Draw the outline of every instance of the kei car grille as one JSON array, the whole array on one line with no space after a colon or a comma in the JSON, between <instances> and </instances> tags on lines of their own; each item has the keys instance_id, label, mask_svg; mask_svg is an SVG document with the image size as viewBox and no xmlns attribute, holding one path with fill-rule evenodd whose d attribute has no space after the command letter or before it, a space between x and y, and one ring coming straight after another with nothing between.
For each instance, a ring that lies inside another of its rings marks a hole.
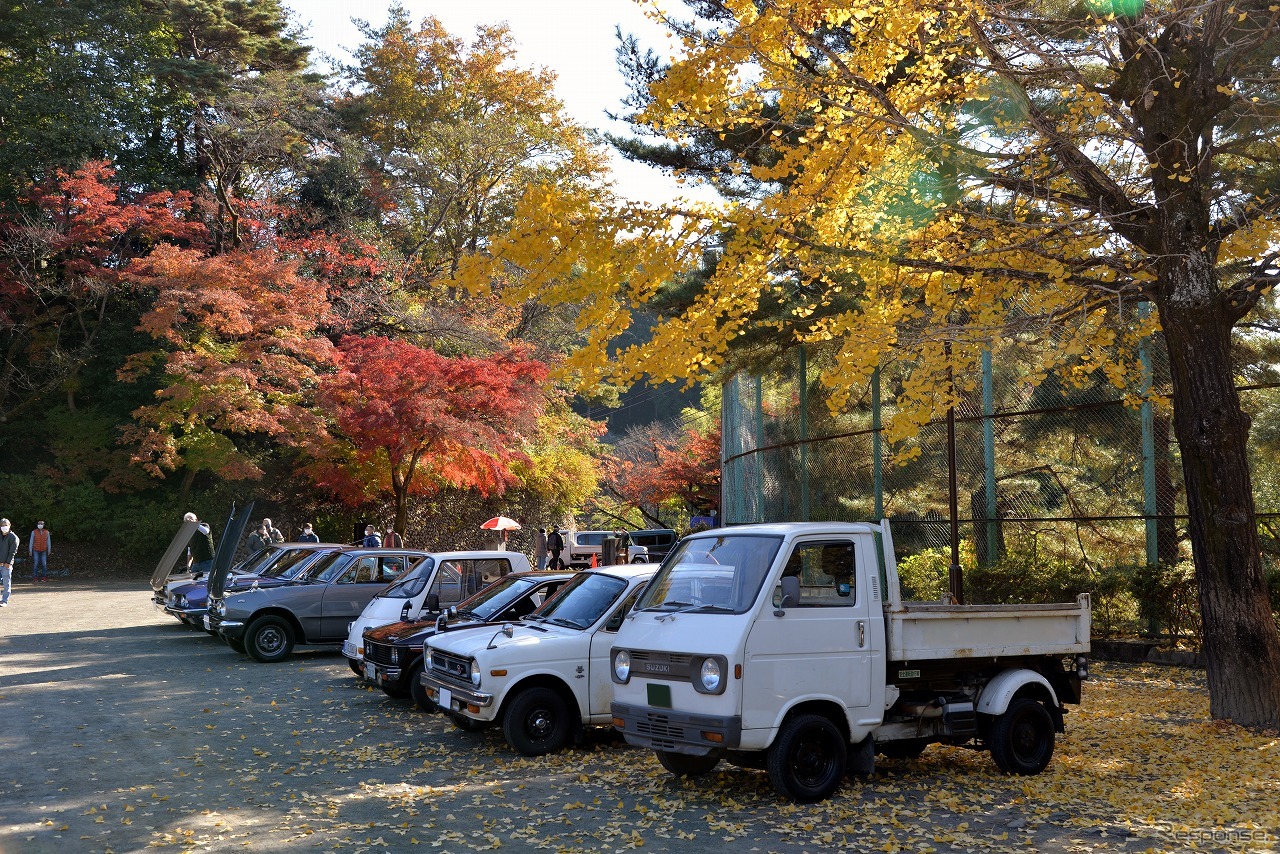
<instances>
[{"instance_id":1,"label":"kei car grille","mask_svg":"<svg viewBox=\"0 0 1280 854\"><path fill-rule=\"evenodd\" d=\"M638 734L656 738L683 740L685 733L685 727L671 723L666 715L649 713L636 723L636 730Z\"/></svg>"},{"instance_id":2,"label":"kei car grille","mask_svg":"<svg viewBox=\"0 0 1280 854\"><path fill-rule=\"evenodd\" d=\"M462 657L442 652L437 650L432 652L431 662L432 666L432 671L441 676L465 683L470 685L470 661Z\"/></svg>"},{"instance_id":3,"label":"kei car grille","mask_svg":"<svg viewBox=\"0 0 1280 854\"><path fill-rule=\"evenodd\" d=\"M366 639L364 643L364 656L366 660L383 665L392 665L391 654L392 646L371 642Z\"/></svg>"}]
</instances>

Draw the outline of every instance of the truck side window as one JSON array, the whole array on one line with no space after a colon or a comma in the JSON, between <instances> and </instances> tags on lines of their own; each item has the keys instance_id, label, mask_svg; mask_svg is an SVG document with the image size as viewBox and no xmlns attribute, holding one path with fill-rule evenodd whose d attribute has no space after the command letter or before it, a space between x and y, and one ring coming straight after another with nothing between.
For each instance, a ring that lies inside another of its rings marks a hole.
<instances>
[{"instance_id":1,"label":"truck side window","mask_svg":"<svg viewBox=\"0 0 1280 854\"><path fill-rule=\"evenodd\" d=\"M855 605L856 597L854 548L851 542L802 543L796 546L783 571L783 576L797 576L800 580L801 593L798 607L843 607ZM775 589L775 604L780 600L780 593Z\"/></svg>"}]
</instances>

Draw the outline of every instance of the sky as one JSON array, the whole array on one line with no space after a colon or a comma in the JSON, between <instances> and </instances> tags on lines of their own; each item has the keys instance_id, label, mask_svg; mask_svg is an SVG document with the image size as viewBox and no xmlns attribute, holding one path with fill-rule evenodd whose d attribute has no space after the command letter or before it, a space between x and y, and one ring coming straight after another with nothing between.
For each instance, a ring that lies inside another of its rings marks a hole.
<instances>
[{"instance_id":1,"label":"sky","mask_svg":"<svg viewBox=\"0 0 1280 854\"><path fill-rule=\"evenodd\" d=\"M438 18L450 32L469 41L477 25L506 22L519 47L518 64L527 67L546 67L558 75L557 93L569 115L585 126L626 134L626 125L608 122L606 111L620 112L627 88L615 62L615 28L640 37L642 45L669 56L671 43L663 26L646 18L638 0L399 0L416 24L429 15ZM351 19L356 16L376 26L385 23L389 1L377 0L366 4L343 0L285 0L315 51L346 62L362 39ZM627 162L614 155L613 171L619 193L636 201L663 202L680 194L675 181L648 167Z\"/></svg>"}]
</instances>

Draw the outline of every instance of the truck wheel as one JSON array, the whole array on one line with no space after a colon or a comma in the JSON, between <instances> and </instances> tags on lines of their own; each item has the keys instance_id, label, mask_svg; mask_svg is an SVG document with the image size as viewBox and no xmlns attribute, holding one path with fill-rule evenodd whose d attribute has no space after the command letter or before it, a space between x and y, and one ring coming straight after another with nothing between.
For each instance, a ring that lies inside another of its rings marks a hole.
<instances>
[{"instance_id":1,"label":"truck wheel","mask_svg":"<svg viewBox=\"0 0 1280 854\"><path fill-rule=\"evenodd\" d=\"M715 756L697 756L666 751L655 751L657 759L664 769L676 776L686 776L691 778L703 776L713 770L719 762L719 758Z\"/></svg>"},{"instance_id":2,"label":"truck wheel","mask_svg":"<svg viewBox=\"0 0 1280 854\"><path fill-rule=\"evenodd\" d=\"M423 712L432 713L438 711L436 704L428 697L425 686L421 682L420 678L423 672L423 665L421 660L411 668L408 675L409 683L409 695L417 708Z\"/></svg>"},{"instance_id":3,"label":"truck wheel","mask_svg":"<svg viewBox=\"0 0 1280 854\"><path fill-rule=\"evenodd\" d=\"M1048 765L1053 753L1055 742L1055 730L1051 715L1042 703L1028 698L1021 698L1012 700L1006 712L996 717L992 724L988 738L991 752L996 765L1004 772L1021 775L1031 775L1039 773Z\"/></svg>"},{"instance_id":4,"label":"truck wheel","mask_svg":"<svg viewBox=\"0 0 1280 854\"><path fill-rule=\"evenodd\" d=\"M523 691L513 698L503 717L503 731L509 745L518 752L526 756L538 756L554 752L565 746L571 734L571 725L567 704L555 691L542 687L533 687Z\"/></svg>"},{"instance_id":5,"label":"truck wheel","mask_svg":"<svg viewBox=\"0 0 1280 854\"><path fill-rule=\"evenodd\" d=\"M287 621L280 617L268 615L257 619L248 627L244 639L244 645L250 657L261 663L273 663L283 660L289 656L295 643L293 628Z\"/></svg>"},{"instance_id":6,"label":"truck wheel","mask_svg":"<svg viewBox=\"0 0 1280 854\"><path fill-rule=\"evenodd\" d=\"M817 714L801 714L790 719L784 724L774 742L767 752L766 763L768 774L775 791L800 803L816 802L828 798L839 787L845 771L848 748L840 731L829 719Z\"/></svg>"}]
</instances>

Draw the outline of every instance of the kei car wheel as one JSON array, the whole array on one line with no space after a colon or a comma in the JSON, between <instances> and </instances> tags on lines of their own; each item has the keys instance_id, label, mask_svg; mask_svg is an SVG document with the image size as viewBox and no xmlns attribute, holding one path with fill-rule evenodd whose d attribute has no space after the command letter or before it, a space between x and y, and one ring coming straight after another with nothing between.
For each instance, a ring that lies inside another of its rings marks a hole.
<instances>
[{"instance_id":1,"label":"kei car wheel","mask_svg":"<svg viewBox=\"0 0 1280 854\"><path fill-rule=\"evenodd\" d=\"M1053 719L1043 703L1027 698L1013 699L1006 711L994 719L989 736L989 744L994 761L1001 770L1007 773L1022 775L1038 774L1047 766L1052 756L1055 744L1055 732Z\"/></svg>"},{"instance_id":2,"label":"kei car wheel","mask_svg":"<svg viewBox=\"0 0 1280 854\"><path fill-rule=\"evenodd\" d=\"M455 713L449 713L447 716L455 727L465 732L479 732L486 728L486 724L480 721Z\"/></svg>"},{"instance_id":3,"label":"kei car wheel","mask_svg":"<svg viewBox=\"0 0 1280 854\"><path fill-rule=\"evenodd\" d=\"M715 768L719 762L719 758L714 756L697 756L666 751L655 751L657 759L663 768L675 776L698 777L705 775Z\"/></svg>"},{"instance_id":4,"label":"kei car wheel","mask_svg":"<svg viewBox=\"0 0 1280 854\"><path fill-rule=\"evenodd\" d=\"M423 672L423 665L421 660L409 670L408 681L408 687L409 695L417 709L429 713L438 711L438 707L427 695L426 688L421 682L420 678Z\"/></svg>"},{"instance_id":5,"label":"kei car wheel","mask_svg":"<svg viewBox=\"0 0 1280 854\"><path fill-rule=\"evenodd\" d=\"M537 756L555 752L566 745L572 732L568 706L555 691L542 687L532 687L524 690L513 698L503 717L503 729L507 742L514 749L525 756Z\"/></svg>"},{"instance_id":6,"label":"kei car wheel","mask_svg":"<svg viewBox=\"0 0 1280 854\"><path fill-rule=\"evenodd\" d=\"M843 736L834 723L825 717L815 714L799 714L785 723L767 753L766 762L769 778L776 791L799 803L809 803L827 799L839 786L844 774L847 757L847 747Z\"/></svg>"},{"instance_id":7,"label":"kei car wheel","mask_svg":"<svg viewBox=\"0 0 1280 854\"><path fill-rule=\"evenodd\" d=\"M283 660L289 656L293 648L295 641L293 628L287 621L280 617L268 615L257 619L248 628L245 635L244 644L249 655L258 662L271 663Z\"/></svg>"}]
</instances>

